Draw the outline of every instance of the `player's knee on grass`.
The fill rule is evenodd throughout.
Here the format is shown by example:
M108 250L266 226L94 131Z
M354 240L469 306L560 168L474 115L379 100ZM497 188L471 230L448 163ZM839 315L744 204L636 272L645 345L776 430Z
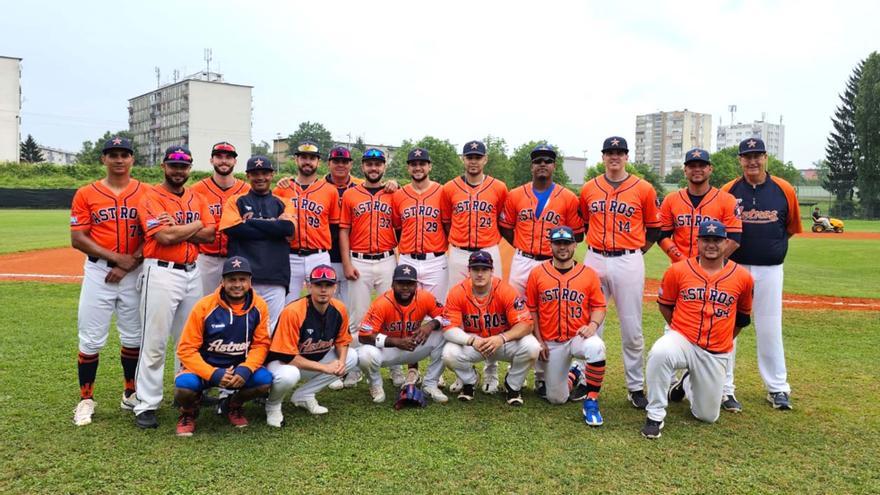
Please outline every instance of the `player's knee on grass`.
M567 382L564 382L552 388L548 388L546 397L548 402L555 405L565 404L568 400L570 391L569 391L567 386Z
M720 407L716 407L711 410L706 410L702 411L695 407L692 407L691 411L693 416L697 419L704 422L712 424L718 420L720 413Z

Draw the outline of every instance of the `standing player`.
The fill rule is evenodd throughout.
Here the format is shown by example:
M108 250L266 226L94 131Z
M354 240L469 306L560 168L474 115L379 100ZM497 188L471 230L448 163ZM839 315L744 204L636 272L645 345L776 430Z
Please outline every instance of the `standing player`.
M649 402L646 422L641 433L648 439L660 438L666 413L667 399L681 400L685 394L690 400L692 414L699 420L712 423L718 419L726 371L732 364L733 339L750 321L753 281L747 270L737 264L724 258L726 230L721 222L710 220L700 224L697 243L699 256L675 263L664 274L658 298L659 308L669 328L654 344L649 354L646 370ZM687 370L681 382L685 392L673 398L675 388L667 388L677 369Z
M241 256L252 261L253 272L252 279L254 291L264 299L268 307L269 315L268 333L271 338L289 290L290 269L289 258L289 237L294 234L294 225L290 216L285 210L293 207L271 193L271 182L274 175L274 168L270 160L263 156L254 156L247 161L246 172L251 191L230 198L225 205L219 228L229 237L228 251L230 255Z
M351 175L353 161L350 150L343 146L337 146L330 150L328 158L328 165L329 173L325 176L325 180L336 188L339 196L338 203L341 212L343 194L349 189L363 183L363 179ZM338 225L331 225L331 247L330 254L331 264L338 274L342 274L344 270L339 246L339 229ZM342 301L347 307L350 303L348 296L348 281L343 275L338 282L336 297Z
M79 349L77 365L80 389L80 400L74 412L74 422L78 427L91 423L95 407L93 391L99 360L99 353L106 343L113 314L117 315L117 326L120 336L124 385L121 407L130 411L134 406L135 376L141 338L138 299L137 280L141 272L143 232L138 222L138 203L149 186L131 178L130 173L134 162L133 147L128 139L116 135L104 143L101 160L107 169L105 178L78 189L73 199L71 210L71 245L87 256L78 309L78 327Z
M784 179L770 175L767 171L768 157L763 140L756 138L750 138L741 142L739 148L739 161L743 171L743 176L728 183L721 188L736 197L743 225L742 244L731 256L732 260L740 264L750 272L755 281L754 314L759 371L768 391L767 399L776 410L791 410L790 394L791 390L787 377L782 335L782 312L783 264L788 248L788 240L792 235L802 232L799 205L794 188ZM725 395L734 395L733 371L735 360L735 345L725 387Z
M280 318L271 344L266 367L273 375L273 384L266 404L267 422L270 426L281 427L283 420L281 409L282 398L303 378L307 381L295 391L291 399L295 406L304 408L313 415L327 414L328 410L317 402L315 395L332 382L357 366L357 354L348 350L352 339L348 329L348 316L344 305L337 299L333 298L338 277L330 265L322 265L313 269L309 277L308 296L296 300L286 306Z
M138 209L140 221L145 234L144 255L144 268L141 278L140 314L142 319L142 343L136 375L137 396L138 402L134 408L137 426L144 429L159 427L155 413L162 401L165 354L168 338L172 337L176 347L182 328L193 307L202 295L202 282L196 261L199 243L213 242L215 238L215 227L211 213L201 196L184 186L189 177L193 157L185 146L176 146L166 149L162 165L165 177L164 182L148 191L141 200Z
M394 269L392 288L374 300L360 326L359 339L361 345L358 349L358 361L361 368L368 377L373 402L384 402L385 396L380 369L385 366L398 364L415 364L430 355L431 360L425 377L423 391L436 402L447 402L447 397L438 389L438 381L443 371L442 358L444 339L440 330L445 322L441 315L443 307L430 292L417 287L418 273L412 266L401 264Z
M648 403L644 393L643 359L642 304L645 277L644 254L659 237L660 226L656 193L649 183L627 172L628 149L625 138L615 136L604 140L602 151L605 173L587 182L582 189L580 199L581 213L585 223L588 251L584 263L599 275L606 298L613 297L619 316L628 399L635 408L644 409ZM604 325L597 330L601 338L604 330Z
M447 341L442 352L445 365L454 370L463 385L458 395L458 400L469 401L474 398L474 388L477 378L474 363L488 359L507 361L510 365L504 384L509 405L518 406L523 404L521 390L528 370L538 357L541 346L532 334L533 322L526 305L525 298L517 295L511 286L499 278L493 276L493 259L487 251L477 251L468 258L469 277L452 288L448 296L444 314L448 324L444 331L444 337Z
M191 189L202 196L210 211L215 223L219 225L224 206L229 198L235 195L246 193L249 188L248 184L234 177L233 173L237 158L237 152L232 144L224 141L216 144L212 147L210 160L214 170L212 175L192 185ZM227 245L228 241L225 234L218 229L215 234L215 240L210 243L199 244L199 256L197 260L203 283L203 294L208 295L213 293L220 283L221 271L227 255Z
M295 154L298 175L295 179L288 182L286 187L276 187L273 193L292 205L290 214L295 224L295 231L290 243L290 284L286 302L299 298L307 276L316 265L330 264L329 251L331 247L331 224L339 224L339 199L337 189L327 182L318 177L317 172L320 162L319 150L315 142L305 141L300 143Z
M569 400L568 372L572 358L585 360L586 399L583 405L583 417L588 426L601 426L603 421L598 404L598 397L605 374L605 344L596 333L605 318L606 310L605 299L598 276L589 267L576 263L574 259L576 240L572 229L566 226L551 229L549 237L552 249L552 260L541 263L529 274L526 291L527 303L536 324L535 334L541 344L540 359L546 362L546 399L552 404L562 404Z

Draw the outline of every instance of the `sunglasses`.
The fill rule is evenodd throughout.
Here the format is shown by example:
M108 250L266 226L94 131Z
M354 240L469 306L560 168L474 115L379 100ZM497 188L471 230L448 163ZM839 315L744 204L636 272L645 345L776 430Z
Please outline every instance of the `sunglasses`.
M545 159L539 158L531 161L532 164L554 164L556 160L550 159Z
M550 237L551 242L559 241L574 242L574 238L569 233L564 231L562 231L553 233Z
M171 160L179 160L192 162L193 158L189 154L181 152L176 152L170 154L166 156L166 161Z
M381 151L376 149L373 149L366 151L363 156L365 158L384 158L384 153Z
M302 153L316 153L319 151L318 150L317 146L310 144L306 144L298 147L298 151Z
M233 146L228 144L219 144L215 146L214 145L213 151L222 151L235 152L235 150Z
M337 275L335 271L332 267L316 267L311 273L310 277L311 281L315 282L320 281L330 281L335 283L337 280Z

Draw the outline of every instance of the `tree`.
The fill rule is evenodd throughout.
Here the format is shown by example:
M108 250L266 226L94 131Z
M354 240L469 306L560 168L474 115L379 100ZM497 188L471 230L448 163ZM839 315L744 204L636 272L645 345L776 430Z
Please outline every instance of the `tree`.
M855 101L863 68L864 61L861 61L854 69L847 83L844 93L840 95L841 103L838 107L832 120L833 129L828 138L828 143L826 147L826 157L828 164L828 175L822 179L822 187L835 195L837 201L852 200L855 186L858 178L857 163L857 156L858 152L855 128Z
M20 144L20 160L24 162L33 163L43 162L44 160L42 153L32 135L28 134L26 140Z
M858 193L862 214L867 218L875 218L880 217L880 54L872 52L864 62L855 101L855 126L858 155L857 167L858 175Z
M531 152L533 148L539 144L548 144L546 140L538 140L525 143L516 148L510 158L511 174L511 178L507 185L509 190L532 181L531 172ZM563 167L563 153L554 145L554 149L557 153L557 161L553 177L553 181L560 185L567 186L570 181Z
M686 179L683 167L677 167L679 168L674 168L666 175L664 179L664 183L669 184L676 184L680 187L684 187L686 183Z
M402 182L409 182L410 178L406 166L407 156L412 149L419 147L427 149L430 155L432 163L431 179L442 184L461 174L462 164L454 146L447 140L443 140L430 136L426 136L416 142L405 140L395 153L393 158L388 165L386 172L387 177L396 179Z
M81 151L76 156L76 161L80 164L100 164L103 147L105 142L114 136L124 137L133 141L134 135L128 131L118 131L114 133L107 131L103 135L95 141L84 141ZM134 155L135 161L135 165L144 165L143 158L139 156L136 151Z
M263 140L258 144L252 142L251 149L251 156L255 156L259 155L266 156L270 156L271 152L270 151L271 145L267 141Z
M641 163L626 163L626 171L643 179L650 183L654 188L658 198L662 199L665 195L665 190L662 185L658 174L654 173L652 165ZM594 166L587 169L585 179L589 180L605 173L605 167L604 163L600 162Z
M331 133L321 123L308 121L300 123L296 132L288 136L289 154L293 155L295 152L299 143L306 140L310 140L317 143L322 160L326 160L326 157L333 145L333 141Z
M506 141L502 138L497 138L490 135L485 137L484 142L486 144L488 160L487 164L484 169L484 173L505 183L512 190L513 177L511 160L507 153L507 146Z

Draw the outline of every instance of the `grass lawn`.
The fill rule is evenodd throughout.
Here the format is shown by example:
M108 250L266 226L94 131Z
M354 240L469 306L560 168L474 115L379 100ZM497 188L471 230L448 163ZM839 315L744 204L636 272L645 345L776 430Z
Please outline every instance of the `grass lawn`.
M880 439L880 384L880 349L875 345L880 327L877 313L788 311L786 315L786 345L795 410L785 413L772 410L766 402L756 367L753 331L747 328L741 340L738 364L738 396L746 409L739 415L723 413L717 425L704 425L690 418L685 402L671 406L662 438L652 443L638 434L645 415L625 403L618 333L606 333L609 352L608 371L602 398L605 427L591 430L581 422L579 405L549 406L526 390L524 408L510 408L499 398L479 394L473 403L430 404L427 409L394 411L390 403L372 405L365 385L339 392L324 391L318 398L332 411L326 417L312 417L285 404L286 428L269 430L258 407L247 406L251 426L239 432L204 410L195 437L181 440L172 434L177 414L169 408L171 373L166 374L166 401L157 431L137 431L130 414L118 409L121 381L117 337L112 333L97 377L96 398L99 404L93 425L78 428L71 425L72 410L78 397L76 373L76 286L0 282L0 298L5 301L39 301L41 311L22 312L16 304L0 305L0 383L0 433L7 447L0 454L0 492L9 493L169 493L376 492L687 493L880 493L880 463L875 452ZM660 317L651 303L645 311L646 340L649 345L660 335ZM619 328L613 316L608 329Z
M845 227L844 225L845 232L880 232L880 221L871 220L848 219L844 221ZM803 232L810 232L813 222L811 217L802 219Z
M0 254L37 249L70 246L69 221L70 215L69 210L36 210L14 209L0 209Z

